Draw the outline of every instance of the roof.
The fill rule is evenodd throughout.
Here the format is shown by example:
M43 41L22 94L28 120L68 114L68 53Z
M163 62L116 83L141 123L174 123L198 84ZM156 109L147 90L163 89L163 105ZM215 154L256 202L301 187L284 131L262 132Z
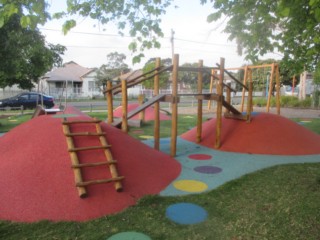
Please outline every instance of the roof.
M144 72L140 69L136 70L134 70L127 73L121 75L117 77L117 80L121 80L119 81L124 80L129 81L138 77L139 77L138 79L142 78L138 76L141 76L143 73Z
M54 69L50 72L49 72L43 77L46 78L48 82L49 81L67 81L82 82L82 77L83 77L91 72L95 70L95 69L83 67L76 63L71 61L72 62L65 63L62 67Z

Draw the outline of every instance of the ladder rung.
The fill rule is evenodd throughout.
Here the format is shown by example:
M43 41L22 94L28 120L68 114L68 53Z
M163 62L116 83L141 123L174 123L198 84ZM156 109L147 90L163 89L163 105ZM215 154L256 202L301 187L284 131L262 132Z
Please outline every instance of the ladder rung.
M123 179L125 178L123 176L119 176L121 177L117 177L108 179L95 180L83 182L76 183L76 187L84 187L89 185L98 184L108 183L122 180Z
M71 124L90 123L99 123L102 121L97 119L95 120L81 120L67 121L63 121L62 124L66 125Z
M77 136L101 136L105 135L105 132L98 133L90 132L80 132L76 133L68 133L64 135L68 137Z
M94 163L87 163L79 164L75 164L70 167L74 168L88 167L92 167L104 165L116 164L118 162L114 160L111 161L107 161Z
M94 146L86 147L72 148L67 151L71 152L82 151L90 150L103 149L107 149L111 147L111 145L106 145L108 146Z

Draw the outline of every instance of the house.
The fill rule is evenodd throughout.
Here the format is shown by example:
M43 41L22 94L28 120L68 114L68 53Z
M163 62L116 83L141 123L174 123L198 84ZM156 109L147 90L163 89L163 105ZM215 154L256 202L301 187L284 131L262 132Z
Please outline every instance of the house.
M137 81L141 79L141 77L140 77L143 73L144 72L140 69L136 70L133 70L127 73L120 75L120 76L113 80L113 82L116 82L124 80L128 81L137 80ZM128 96L131 97L136 97L140 94L145 94L146 89L144 89L143 85L140 83L138 84L128 88Z
M57 98L65 97L70 98L85 98L97 96L102 96L102 92L98 86L95 80L96 74L96 69L92 68L85 68L74 62L72 60L71 62L65 63L62 67L53 69L51 72L49 72L41 79L40 84L41 91L46 93Z

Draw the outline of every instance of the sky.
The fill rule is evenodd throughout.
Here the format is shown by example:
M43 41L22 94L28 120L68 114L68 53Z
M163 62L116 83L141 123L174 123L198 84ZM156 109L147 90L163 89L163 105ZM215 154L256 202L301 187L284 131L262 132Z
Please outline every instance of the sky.
M175 32L174 37L174 53L179 54L179 58L180 64L197 62L202 59L205 66L213 66L220 61L220 57L225 58L225 63L226 67L238 67L249 63L245 61L243 57L237 55L235 42L229 41L227 35L223 33L223 23L219 22L211 23L207 23L206 19L209 14L213 12L212 4L201 5L199 0L176 0L175 3L179 8L170 7L162 18L161 28L164 34L164 38L160 39L161 48L148 50L144 52L145 56L139 64L132 64L132 53L128 50L128 46L132 39L128 36L124 37L119 36L115 25L111 24L104 26L100 26L96 21L89 19L78 19L77 26L64 36L61 30L63 21L59 20L52 20L39 29L46 38L47 42L54 44L60 44L66 46L67 50L63 58L64 62L73 61L87 68L98 67L107 63L107 55L112 52L124 53L127 56L126 63L133 69L141 68L150 58L160 57L161 58L170 58L172 55L172 48L170 40L172 30ZM65 8L65 1L55 1L51 0L50 12L55 12Z

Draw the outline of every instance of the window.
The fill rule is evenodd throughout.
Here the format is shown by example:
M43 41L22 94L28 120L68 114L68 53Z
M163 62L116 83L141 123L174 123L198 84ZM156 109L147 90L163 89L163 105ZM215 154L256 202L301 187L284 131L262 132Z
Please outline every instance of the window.
M23 94L19 96L20 99L24 99L27 100L28 98L28 94Z
M29 97L30 95L30 100L38 100L39 99L40 101L40 98L38 94L30 94Z
M95 81L88 81L88 91L91 92L95 91Z
M65 82L55 82L55 87L58 88L63 88L65 86Z

